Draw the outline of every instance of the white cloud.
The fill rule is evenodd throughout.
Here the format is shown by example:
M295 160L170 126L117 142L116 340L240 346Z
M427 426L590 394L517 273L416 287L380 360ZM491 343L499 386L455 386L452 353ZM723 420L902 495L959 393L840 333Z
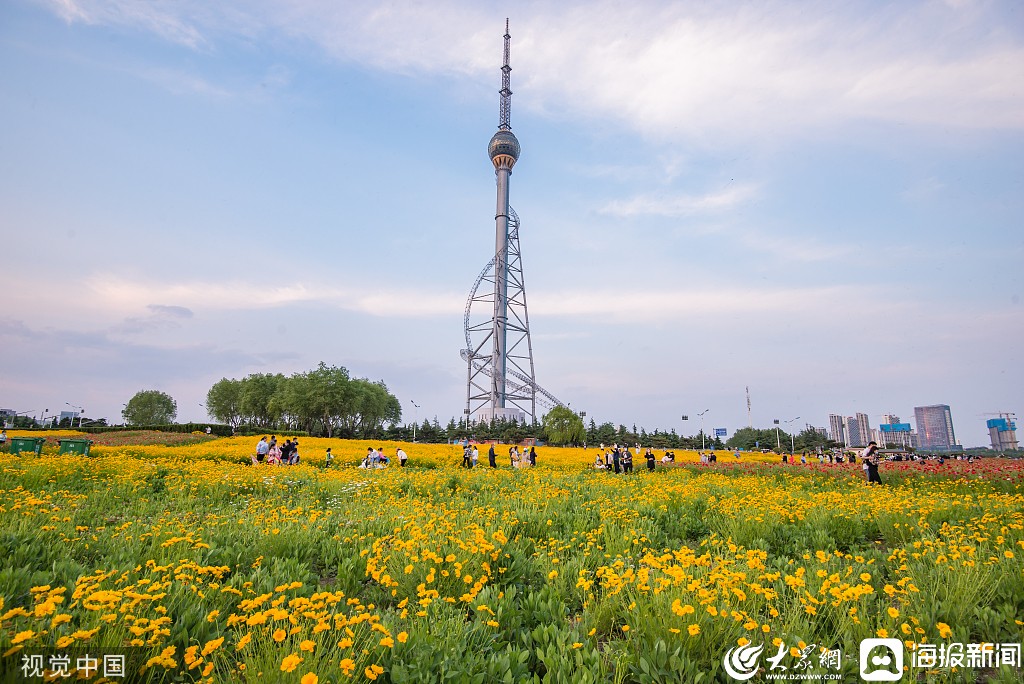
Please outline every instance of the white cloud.
M806 133L806 127L831 128L860 120L914 125L1020 129L1024 124L1024 42L998 14L1000 7L953 7L924 2L891 5L759 3L707 5L702 3L533 3L517 4L512 19L514 104L568 119L613 119L656 139L702 139L707 133L740 141ZM453 75L496 86L504 8L452 0L394 4L309 0L210 4L193 0L162 4L130 0L52 0L56 12L69 22L105 23L147 30L169 41L204 50L226 34L256 40L283 35L316 46L334 58L397 73Z
M457 314L463 306L463 296L450 293L403 290L340 288L312 282L281 286L266 286L248 282L235 281L229 282L199 281L158 283L134 281L106 276L88 279L86 286L95 305L121 311L133 311L149 307L152 301L165 301L194 310L246 310L272 308L305 303L319 303L382 317L416 317Z
M749 200L757 195L757 187L753 185L730 185L722 190L701 195L685 195L649 194L639 195L626 200L614 200L606 204L600 209L601 213L624 217L651 215L670 217L680 217L703 213L724 211L735 207Z
M614 321L638 321L669 320L676 318L692 319L705 316L724 317L740 314L756 314L770 316L827 310L838 302L862 301L867 304L877 299L880 303L871 305L873 310L890 307L872 288L839 286L797 288L777 287L740 288L724 285L714 289L590 290L570 290L554 293L541 293L531 297L530 303L532 315L596 317Z

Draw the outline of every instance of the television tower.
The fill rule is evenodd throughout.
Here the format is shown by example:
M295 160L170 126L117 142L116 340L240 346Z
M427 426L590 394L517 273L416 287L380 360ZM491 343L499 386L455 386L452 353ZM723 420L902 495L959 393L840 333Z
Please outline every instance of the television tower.
M523 422L537 420L537 402L547 406L562 405L554 396L536 384L519 240L519 219L509 203L510 176L521 151L519 142L511 129L510 36L506 19L498 129L489 142L488 152L496 174L495 255L478 276L471 290L464 312L466 347L460 354L467 363L467 403L464 411L467 423L502 419Z

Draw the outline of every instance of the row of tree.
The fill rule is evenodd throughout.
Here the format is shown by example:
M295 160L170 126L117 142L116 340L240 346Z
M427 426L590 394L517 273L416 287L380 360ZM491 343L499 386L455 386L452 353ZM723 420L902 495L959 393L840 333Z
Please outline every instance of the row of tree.
M287 377L282 374L252 374L242 379L222 379L213 385L207 394L206 407L209 415L235 428L242 424L270 431L276 428L301 430L311 434L332 437L383 437L387 427L396 426L401 419L401 404L382 381L374 382L364 378L352 378L346 368L325 365L322 361L316 369Z

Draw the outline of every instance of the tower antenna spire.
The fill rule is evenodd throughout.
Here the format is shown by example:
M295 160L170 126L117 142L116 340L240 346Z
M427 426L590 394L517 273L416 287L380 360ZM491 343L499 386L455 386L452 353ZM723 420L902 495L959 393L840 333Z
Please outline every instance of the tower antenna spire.
M502 87L500 91L500 113L499 130L511 130L510 120L511 98L512 92L510 88L510 45L509 22L508 17L506 20L506 30L504 36L504 57L502 69Z

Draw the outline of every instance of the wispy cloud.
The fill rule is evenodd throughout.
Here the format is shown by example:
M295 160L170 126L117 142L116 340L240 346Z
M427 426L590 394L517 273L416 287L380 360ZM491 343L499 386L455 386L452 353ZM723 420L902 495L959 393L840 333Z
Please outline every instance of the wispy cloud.
M207 46L207 42L201 31L200 26L206 18L196 5L185 7L177 3L135 2L120 0L44 0L61 18L70 23L81 23L99 25L111 25L142 29L153 33L168 41L196 49Z
M839 302L860 301L867 303L878 299L882 303L872 306L873 310L889 306L872 288L840 286L810 287L774 287L740 288L724 286L713 289L662 289L570 290L553 293L541 293L531 298L531 313L536 315L597 317L617 321L643 321L753 314L769 316L824 310Z
M802 5L779 2L717 4L652 2L634 6L608 1L581 3L526 3L512 18L514 81L518 104L565 118L611 118L657 139L698 138L710 132L739 140L806 132L806 127L838 128L852 121L884 121L907 125L1022 129L1024 120L1024 39L999 17L999 5L963 7L912 1L881 8L869 3ZM330 57L392 72L467 76L483 84L493 84L504 9L457 0L389 5L374 2L303 0L282 4L263 1L209 3L191 0L163 4L130 0L50 0L54 10L68 22L104 23L141 29L194 49L206 49L226 34L257 38L283 36L317 46Z
M725 211L748 201L757 195L757 187L753 185L730 185L724 189L702 195L680 195L650 194L640 195L624 200L614 200L604 205L600 210L603 213L621 217L631 217L649 215L672 217L680 217L703 213Z
M267 286L249 282L188 281L163 283L136 281L106 276L87 279L86 286L97 303L119 310L137 310L148 307L148 302L158 300L178 302L180 307L197 310L246 310L272 308L307 303L318 303L381 317L419 317L457 314L464 304L463 296L452 293L381 289L341 288L310 281L286 286Z

